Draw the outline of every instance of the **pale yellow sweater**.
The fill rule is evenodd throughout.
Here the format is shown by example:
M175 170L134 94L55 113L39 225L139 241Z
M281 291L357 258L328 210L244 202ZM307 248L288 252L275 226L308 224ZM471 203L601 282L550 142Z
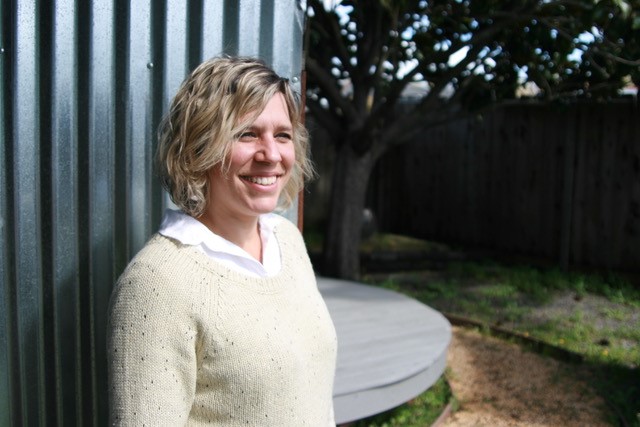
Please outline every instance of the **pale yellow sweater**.
M325 305L318 291L314 274L302 239L297 229L285 219L273 230L282 254L282 269L275 277L253 278L225 267L196 249L156 234L136 256L119 279L111 300L108 347L109 367L109 393L111 421L114 425L158 426L203 425L226 426L334 426L332 398L337 342L334 328Z

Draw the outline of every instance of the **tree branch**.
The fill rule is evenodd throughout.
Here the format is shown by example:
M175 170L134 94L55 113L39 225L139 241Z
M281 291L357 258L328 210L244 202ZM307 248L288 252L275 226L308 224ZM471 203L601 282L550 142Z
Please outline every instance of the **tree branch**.
M335 80L325 69L320 67L314 59L309 57L306 61L306 67L308 72L313 75L323 92L327 97L331 105L340 109L344 114L346 119L350 121L355 121L358 117L357 112L352 104L345 98L341 94Z
M340 40L343 40L340 27L335 12L326 10L321 1L317 0L309 0L309 6L311 6L316 16L312 21L313 29L323 36L323 40L331 45L333 49L329 49L340 61L346 68L350 67L349 59L350 55L345 46Z

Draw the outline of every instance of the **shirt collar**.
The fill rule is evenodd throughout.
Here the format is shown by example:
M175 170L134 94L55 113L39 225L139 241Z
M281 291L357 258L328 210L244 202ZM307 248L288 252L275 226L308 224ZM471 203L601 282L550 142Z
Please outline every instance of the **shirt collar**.
M259 219L259 227L263 248L263 260L262 264L242 249L233 243L216 234L195 218L179 210L167 209L160 226L159 233L163 235L177 240L184 244L200 247L204 252L213 258L235 259L238 265L256 264L249 269L260 271L264 270L269 274L279 271L281 264L279 248L273 236L273 231L277 223L282 220L281 216L272 213L261 215Z

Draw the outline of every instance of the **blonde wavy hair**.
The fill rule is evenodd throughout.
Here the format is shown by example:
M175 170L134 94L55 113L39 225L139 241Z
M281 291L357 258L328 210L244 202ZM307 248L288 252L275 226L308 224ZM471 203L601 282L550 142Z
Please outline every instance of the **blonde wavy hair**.
M282 210L290 205L306 180L313 177L314 171L308 153L308 134L302 122L300 100L286 79L280 77L261 60L245 57L216 57L201 63L184 81L172 101L168 112L159 126L159 142L157 156L162 183L174 203L186 213L194 217L202 215L207 204L208 184L208 170L219 165L225 170L228 166L229 156L232 146L242 132L251 125L264 109L269 100L277 93L283 94L292 126L292 137L295 149L295 162L288 181L283 190L278 206Z

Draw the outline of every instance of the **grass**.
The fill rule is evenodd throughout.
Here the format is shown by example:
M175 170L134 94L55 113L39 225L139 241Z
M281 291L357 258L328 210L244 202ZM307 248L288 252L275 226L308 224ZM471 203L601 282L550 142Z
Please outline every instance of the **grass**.
M447 383L444 378L440 378L427 392L423 393L405 404L383 413L348 424L353 427L422 427L431 425L439 417L443 410L450 402L455 406L455 400Z
M362 253L370 253L378 251L409 252L430 252L447 250L448 249L445 245L400 235L376 233L368 239L362 242L360 248Z
M631 343L640 344L637 331L640 327L640 292L625 282L618 281L613 285L601 276L560 272L554 269L537 269L520 266L507 266L492 262L455 262L436 274L425 271L388 273L364 276L364 281L405 293L443 312L466 317L486 324L507 327L521 333L527 333L555 345L561 342L567 349L578 352L594 362L618 363L629 366L637 366L640 362L640 345L627 345ZM602 357L602 345L610 348L605 361ZM617 347L627 343L623 351L618 351Z
M503 263L492 260L477 261L454 261L446 263L437 270L365 274L362 281L406 294L444 313L465 317L484 324L499 326L581 355L592 371L593 386L608 402L612 415L621 425L640 426L640 290L622 277L612 273L563 272L556 268L541 268L523 264ZM355 425L359 427L370 426L422 426L431 424L424 420L414 421L413 415L441 411L446 403L429 395L440 391L431 389L411 403ZM362 246L363 252L380 250L437 252L441 255L448 250L445 246L394 235L379 235Z
M391 281L388 277L382 285L407 294L439 310L473 319L489 325L496 325L519 332L547 343L582 355L593 368L593 385L609 404L615 418L626 420L623 425L640 425L640 377L637 366L640 362L640 321L638 315L640 300L636 291L625 285L617 288L598 277L573 277L576 275L519 267L509 267L487 262L487 264L456 265L444 273L442 279L417 285L419 279L405 280L409 276L420 274L397 275ZM583 301L590 297L602 297L605 303L618 304L595 308L597 315L579 308L561 310L546 320L538 320L533 314L552 301L553 297L564 292L574 293L576 298Z

